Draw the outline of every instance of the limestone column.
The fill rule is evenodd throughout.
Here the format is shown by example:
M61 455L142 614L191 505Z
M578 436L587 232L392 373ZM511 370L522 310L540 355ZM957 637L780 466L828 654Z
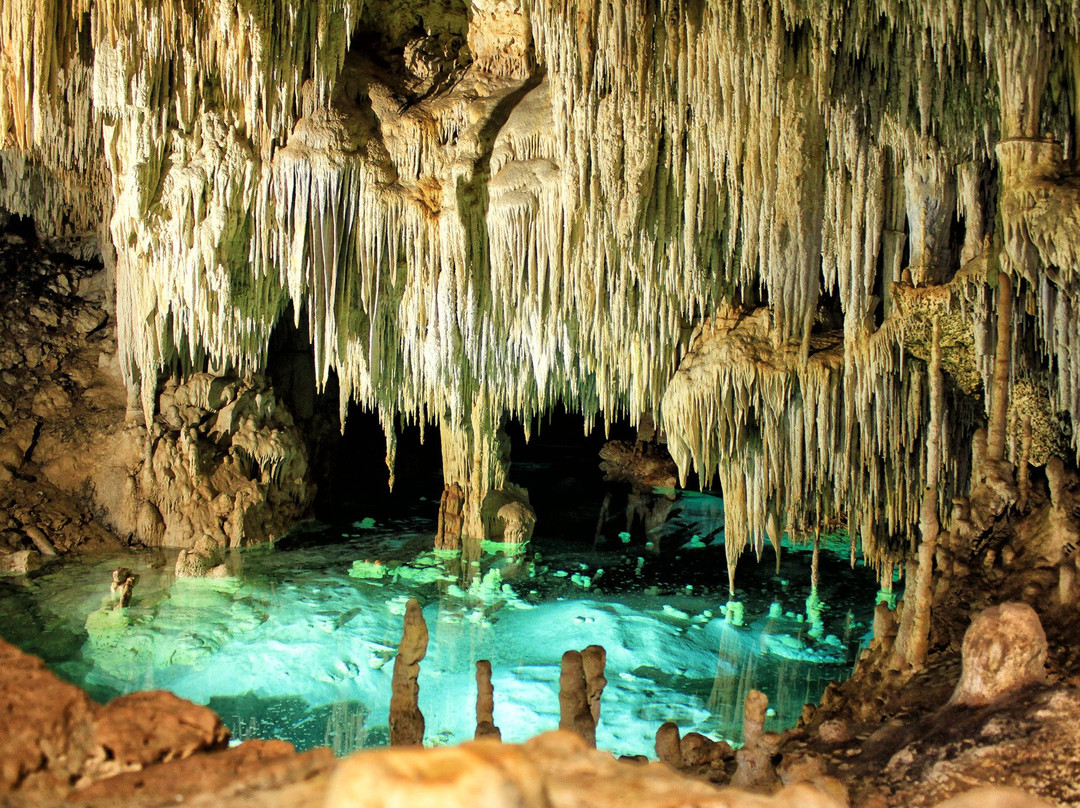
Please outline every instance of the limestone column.
M489 492L506 487L509 464L509 441L502 425L502 416L489 406L481 393L473 403L468 419L454 420L452 416L445 417L440 425L444 486L444 496L440 511L440 524L448 518L457 519L460 514L460 532L455 545L460 548L460 538L486 539L482 515L482 505ZM442 546L447 549L455 547L453 532L441 539Z
M896 649L899 656L915 669L921 668L926 660L929 646L933 566L940 529L938 510L938 492L942 462L941 444L944 401L944 388L941 363L940 322L935 316L933 327L930 368L930 422L926 441L927 459L926 483L922 499L919 525L921 536L917 559L913 570L909 565L908 580L910 585L905 595L905 602Z
M997 342L991 392L989 419L987 433L986 458L995 462L1004 460L1008 429L1008 415L1011 372L1012 338L1012 283L1009 275L1004 271L998 273L997 316Z
M1000 183L998 207L1003 224L1004 245L1011 269L1031 282L1036 282L1040 263L1036 246L1032 243L1023 224L1024 215L1030 204L1028 185L1056 177L1062 168L1063 158L1061 144L1041 138L1040 125L1041 101L1048 80L1054 45L1050 32L1042 25L1021 20L1019 12L1002 11L997 30L995 58L1001 113L1001 141L996 145Z

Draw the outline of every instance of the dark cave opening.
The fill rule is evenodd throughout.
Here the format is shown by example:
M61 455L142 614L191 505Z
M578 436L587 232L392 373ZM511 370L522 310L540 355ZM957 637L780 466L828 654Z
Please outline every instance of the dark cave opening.
M605 481L600 466L600 450L608 440L634 441L637 435L625 417L612 422L606 438L604 428L599 423L586 432L584 416L569 411L561 404L534 424L532 433L526 442L524 426L515 420L508 423L506 430L511 440L510 481L528 488L530 501L537 513L535 540L559 540L578 545L592 545L601 527L598 523L605 497L610 494L613 486Z

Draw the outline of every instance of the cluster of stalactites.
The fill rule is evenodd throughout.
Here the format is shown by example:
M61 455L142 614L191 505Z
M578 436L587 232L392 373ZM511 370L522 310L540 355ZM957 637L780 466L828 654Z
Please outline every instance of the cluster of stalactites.
M46 236L65 236L97 234L108 209L108 181L101 158L101 126L94 110L92 95L93 70L86 23L72 5L54 0L12 0L0 6L0 208L32 217Z
M809 359L803 362L798 341L776 342L766 310L722 309L695 333L686 357L669 386L663 404L668 445L684 479L690 467L699 469L706 484L716 469L725 498L726 548L732 566L748 543L759 553L768 541L778 543L785 532L798 539L821 528L845 523L867 558L876 563L902 555L918 519L927 475L926 446L929 411L924 364L910 361L900 365L897 344L879 338L846 347L839 332L815 337ZM965 481L955 452L946 451L941 481L934 494L940 511ZM947 449L972 432L962 411L942 416L939 440Z
M922 477L913 437L923 409L917 372L896 362L895 346L872 347L876 311L889 314L888 286L907 268L916 284L941 282L984 241L993 144L1014 119L998 109L999 88L1022 64L1024 36L1075 35L1075 3L988 3L984 0L754 3L623 0L537 0L525 9L508 2L517 42L527 14L534 52L501 46L495 23L482 58L445 90L408 103L393 79L347 47L361 10L359 0L125 3L61 4L39 0L0 8L1 31L36 58L4 64L0 125L19 149L31 149L65 92L78 97L76 135L64 149L74 154L99 138L111 179L111 238L117 250L118 330L126 370L144 380L144 406L151 409L157 372L169 362L250 369L264 364L270 330L287 307L308 320L320 385L336 372L343 399L379 409L386 425L397 415L462 422L477 400L526 422L559 402L609 418L673 408L666 418L686 425L686 459L746 493L751 512L876 514L865 534L897 534L916 512L907 491ZM771 345L797 347L798 370L754 393L747 375L692 394L663 396L694 328L728 299L767 304ZM844 339L830 361L807 359L822 290L839 301ZM781 508L772 493L789 472L805 487ZM778 464L779 440L800 428L802 453ZM755 411L762 439L748 441L739 408ZM1036 61L1053 76L1054 47L1035 47ZM962 250L949 237L957 215L967 231ZM27 28L31 10L56 24Z

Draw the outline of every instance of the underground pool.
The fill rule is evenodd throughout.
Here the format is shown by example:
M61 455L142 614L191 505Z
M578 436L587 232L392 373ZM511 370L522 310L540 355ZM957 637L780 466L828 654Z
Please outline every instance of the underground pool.
M848 570L847 536L831 537L820 552L820 587L811 591L811 550L785 541L778 572L771 547L757 564L748 553L738 567L736 600L729 603L722 531L715 527L723 506L715 496L679 492L665 524L648 545L627 533L607 542L535 541L520 552L492 544L468 545L461 555L432 551L429 519L360 520L342 527L308 524L274 545L232 551L226 577L186 579L174 576L175 553L159 550L60 560L27 578L0 580L0 635L44 659L55 672L102 701L136 690L166 689L221 714L234 739L282 738L302 749L326 745L339 754L387 743L390 682L406 601L420 600L431 638L418 683L429 745L457 743L473 737L476 660L491 660L495 696L495 721L506 741L519 741L559 725L558 667L563 651L599 644L608 651L597 745L617 754L653 755L655 731L666 720L713 737L739 741L743 698L754 687L770 696L769 729L793 727L805 702L817 702L829 681L847 677L871 621L878 581L870 569ZM127 566L137 577L130 608L112 609L109 587L113 568Z

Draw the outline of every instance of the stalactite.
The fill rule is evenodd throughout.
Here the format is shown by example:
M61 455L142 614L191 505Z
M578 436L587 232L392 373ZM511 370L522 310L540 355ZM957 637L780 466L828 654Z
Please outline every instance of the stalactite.
M396 78L350 43L364 7L360 0L267 0L257 3L12 0L0 9L0 206L30 213L55 230L92 234L105 215L116 256L118 356L130 387L138 386L149 423L162 368L257 370L265 365L270 333L285 310L307 319L320 389L337 376L343 416L352 401L380 414L391 468L395 418L441 423L448 476L465 494L465 534L479 532L482 497L500 484L497 419L531 420L560 404L604 420L660 413L681 471L719 478L732 511L726 535L731 587L739 552L786 527L795 539L818 524L843 520L867 557L878 558L913 532L922 496L925 379L919 364L904 361L888 328L877 331L875 313L893 314L890 285L901 276L906 224L915 282L941 281L952 271L953 188L966 230L962 259L974 258L989 229L989 165L998 139L1003 237L1018 300L1030 300L1038 338L1057 369L1056 405L1080 414L1080 242L1052 215L1067 189L1033 185L1061 168L1062 113L1039 109L1064 37L1076 42L1076 10L1065 0L1019 6L1001 1L836 3L673 2L662 15L646 0L540 0L475 9L467 24L474 61L453 88L402 105ZM762 361L746 352L730 367L704 367L699 346L741 318ZM987 292L969 302L992 405L990 456L1004 448L982 314ZM942 475L943 498L956 488L951 459ZM837 313L819 305L823 292L835 298Z
M664 397L663 422L669 450L683 475L693 465L708 483L715 468L724 494L727 515L725 537L730 581L740 553L749 542L759 552L770 533L770 513L778 526L784 519L792 536L809 536L818 525L845 519L853 542L861 537L864 557L873 558L911 533L918 520L923 480L924 370L914 362L897 369L895 342L847 343L840 334L818 334L805 361L797 340L776 344L764 311L721 310L698 330ZM950 461L944 487L948 496L958 489L957 464Z

